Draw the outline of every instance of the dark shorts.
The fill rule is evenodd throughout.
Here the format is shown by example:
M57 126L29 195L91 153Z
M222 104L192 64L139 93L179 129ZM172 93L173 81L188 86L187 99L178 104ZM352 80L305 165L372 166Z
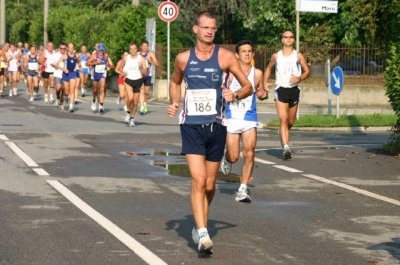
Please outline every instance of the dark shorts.
M290 107L292 107L298 104L300 100L300 90L297 86L291 88L279 87L279 88L275 90L275 94L276 100L277 100L284 103L288 103Z
M27 70L26 73L27 76L35 77L39 77L39 73L34 70Z
M227 130L226 126L216 123L211 124L197 125L190 125L184 124L180 125L180 128L182 140L182 155L191 154L195 154L205 156L207 161L216 162L220 162L223 156L226 140Z
M151 82L152 78L151 76L143 76L142 81L144 86L151 86Z
M79 70L75 70L76 75L75 73L76 76L76 79L80 79L80 70L78 69Z
M42 76L45 80L46 79L50 78L50 75L53 75L53 72L42 72Z
M3 70L6 68L0 68L0 76L4 76L5 71Z
M125 84L133 88L133 92L135 93L139 93L142 85L142 79L135 80L131 80L127 78L125 78Z
M68 73L63 72L62 80L65 82L68 82L73 79L76 79L76 73L77 72L73 71Z

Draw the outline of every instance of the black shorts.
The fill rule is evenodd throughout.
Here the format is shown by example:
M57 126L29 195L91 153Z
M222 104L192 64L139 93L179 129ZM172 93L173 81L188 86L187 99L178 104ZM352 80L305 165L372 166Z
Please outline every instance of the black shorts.
M0 68L0 76L4 76L5 71L3 70L6 68Z
M151 84L152 76L143 76L142 81L144 86L151 86Z
M276 100L277 100L284 103L288 103L290 107L292 107L298 104L300 100L300 90L297 86L295 87L288 88L282 87L280 87L275 90L275 94Z
M27 70L26 72L26 76L35 77L39 77L39 73L37 71L33 70Z
M53 75L53 72L42 72L42 77L45 79L47 79L51 76L49 75Z
M133 80L126 78L125 79L125 84L133 88L133 92L135 93L139 93L142 85L142 79Z
M207 161L216 162L220 162L223 156L226 140L227 130L226 126L216 123L211 124L195 125L181 124L180 128L182 140L182 155L193 154L205 156Z

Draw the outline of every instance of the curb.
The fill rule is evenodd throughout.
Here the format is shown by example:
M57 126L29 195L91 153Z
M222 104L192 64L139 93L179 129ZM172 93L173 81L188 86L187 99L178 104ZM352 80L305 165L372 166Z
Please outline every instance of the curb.
M380 126L366 126L364 127L293 127L292 126L291 131L324 131L343 132L389 132L392 127ZM280 128L276 126L264 126L261 128L268 129L277 130Z

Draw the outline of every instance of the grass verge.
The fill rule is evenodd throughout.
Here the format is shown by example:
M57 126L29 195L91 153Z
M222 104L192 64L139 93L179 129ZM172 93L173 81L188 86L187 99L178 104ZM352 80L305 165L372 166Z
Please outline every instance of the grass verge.
M295 121L294 127L359 127L382 126L394 126L396 122L397 117L393 114L378 114L374 114L366 115L341 115L337 120L336 116L330 115L314 114L316 115L304 115L299 118L300 119ZM279 120L271 120L266 126L279 126Z

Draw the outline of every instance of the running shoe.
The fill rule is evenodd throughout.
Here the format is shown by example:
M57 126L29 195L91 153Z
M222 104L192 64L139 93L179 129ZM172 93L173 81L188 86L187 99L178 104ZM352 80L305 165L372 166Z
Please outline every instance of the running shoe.
M126 113L127 111L127 107L128 106L124 105L123 109Z
M29 102L33 102L34 100L34 98L32 97L30 97Z
M282 150L284 147L280 133L280 131L278 128L277 133L280 140L280 143Z
M59 109L62 110L64 110L64 106L63 105L59 105Z
M231 171L232 167L232 163L228 161L227 160L225 154L226 156L226 152L225 150L221 164L221 171L222 171L224 175L228 175Z
M99 107L99 112L102 113L104 112L104 108L101 104Z
M49 100L47 95L45 95L44 102L45 103L49 103Z
M203 232L199 237L199 239L198 250L200 254L204 254L209 255L213 254L212 250L213 246L213 243L208 234L209 233Z
M96 103L97 102L92 102L92 103L91 107L92 111L96 111L97 108Z
M81 91L81 96L84 97L85 97L85 95L86 89L82 88Z
M8 86L7 82L4 82L4 87L7 87Z
M243 189L239 191L236 194L236 196L235 200L239 202L251 202L251 197L249 195L249 190L247 189Z
M54 101L54 105L58 106L60 103L60 101L58 99Z
M54 98L53 95L50 95L49 100L50 103L53 103L54 102Z
M145 113L144 110L144 106L141 106L139 112L140 114L144 114Z
M144 113L147 113L148 111L147 105L144 105Z
M126 113L125 118L124 116L124 121L129 123L131 117L130 113Z
M0 93L0 97L3 97L3 90L1 90Z
M195 244L199 244L199 239L198 230L194 227L193 226L192 233L192 238Z
M9 97L12 97L13 95L13 93L11 89L9 91Z
M289 146L285 146L284 148L283 155L284 159L290 159L292 158L291 153Z
M116 102L118 105L121 103L121 99L118 95Z
M133 118L131 118L129 122L129 127L135 127L135 123Z
M17 96L18 93L16 92L18 91L17 88L13 88L13 96Z
M69 107L69 113L73 113L74 112L74 108L73 107Z

